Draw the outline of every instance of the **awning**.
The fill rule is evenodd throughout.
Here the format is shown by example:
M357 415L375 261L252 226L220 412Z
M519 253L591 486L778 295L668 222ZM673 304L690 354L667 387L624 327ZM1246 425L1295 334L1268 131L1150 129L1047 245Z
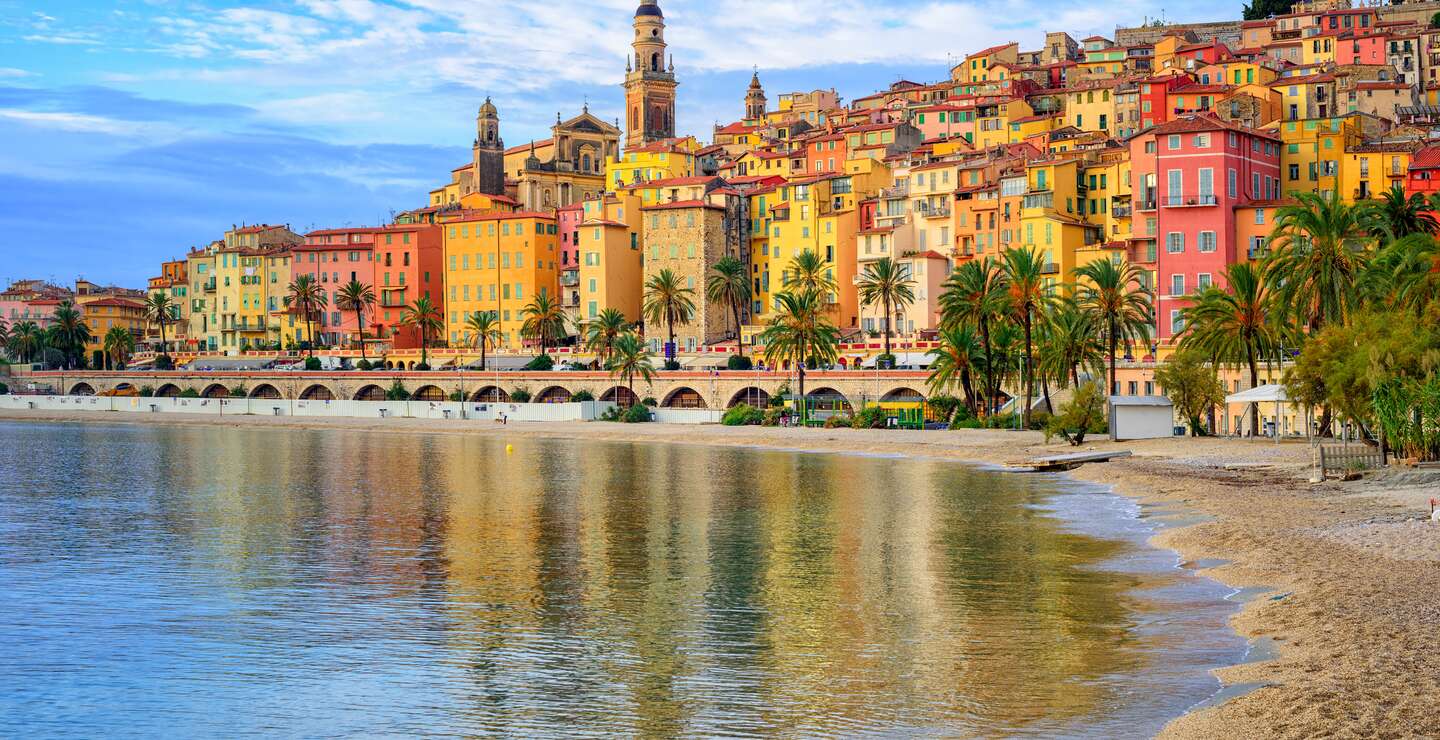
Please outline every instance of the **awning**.
M929 353L917 352L899 352L894 354L896 368L911 367L927 367L933 363L933 358ZM863 368L874 369L879 356L871 356L866 359L862 365Z
M1241 404L1273 402L1286 403L1290 400L1283 386L1276 384L1269 384L1260 386L1227 396L1225 400L1230 404Z
M679 358L678 361L682 368L689 369L705 370L716 369L724 369L728 368L728 355L703 355L691 357Z
M223 371L250 371L267 369L277 360L273 359L260 359L200 358L189 363L187 369L192 370Z

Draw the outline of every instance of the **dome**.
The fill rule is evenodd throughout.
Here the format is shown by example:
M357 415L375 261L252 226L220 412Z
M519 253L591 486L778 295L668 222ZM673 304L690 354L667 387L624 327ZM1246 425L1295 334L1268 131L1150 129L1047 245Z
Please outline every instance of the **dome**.
M498 112L496 106L492 103L488 95L485 101L480 108L479 113L481 117L491 118L498 117Z
M635 15L637 18L645 16L663 17L663 13L656 2L642 2L636 11Z

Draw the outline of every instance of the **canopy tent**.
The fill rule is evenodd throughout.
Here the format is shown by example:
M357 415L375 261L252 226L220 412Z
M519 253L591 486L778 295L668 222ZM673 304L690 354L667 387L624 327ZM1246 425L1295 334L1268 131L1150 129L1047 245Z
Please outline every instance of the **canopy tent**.
M1267 384L1226 396L1226 404L1271 403L1289 403L1290 399L1283 386L1276 384Z

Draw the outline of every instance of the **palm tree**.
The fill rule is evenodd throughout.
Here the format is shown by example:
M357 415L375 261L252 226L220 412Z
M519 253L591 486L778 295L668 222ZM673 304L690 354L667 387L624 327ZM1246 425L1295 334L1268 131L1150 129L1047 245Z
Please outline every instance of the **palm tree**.
M1061 388L1080 387L1079 372L1082 368L1093 373L1103 373L1105 361L1105 349L1101 340L1102 332L1098 331L1095 315L1083 311L1074 301L1062 301L1049 317L1038 359L1039 370L1042 378L1055 380Z
M742 307L748 307L752 296L750 279L747 267L742 261L732 255L724 255L712 267L706 285L706 298L711 302L730 309L735 323L736 338L739 356L744 358L744 349L742 333Z
M811 291L820 294L820 300L827 305L831 302L831 296L838 291L838 286L825 260L812 250L806 248L793 257L783 275L782 286L784 290L791 292L802 291Z
M53 321L49 329L53 345L62 352L66 368L70 369L76 366L86 344L92 340L93 336L80 311L69 301L64 301L55 309Z
M626 332L615 340L613 348L606 362L606 368L611 374L625 382L631 396L634 397L633 383L637 376L649 382L654 376L654 367L641 337L633 332Z
M1023 330L1025 346L1023 376L1025 406L1022 412L1022 422L1028 429L1031 419L1031 404L1034 397L1035 368L1034 363L1034 331L1037 320L1043 321L1054 298L1051 288L1046 284L1044 276L1044 258L1037 248L1013 249L1005 253L1001 266L1008 290L1009 304L1013 319Z
M498 312L492 311L472 312L467 318L465 327L468 339L472 347L479 349L481 354L479 371L484 372L486 368L487 350L492 347L496 347L503 339Z
M675 347L675 324L685 325L689 323L695 312L695 307L692 297L694 291L683 285L681 278L669 269L665 267L645 282L642 310L648 326L662 323L667 327L668 339L667 347ZM667 349L667 363L672 359Z
M1152 294L1142 283L1143 270L1132 263L1098 259L1074 270L1077 278L1084 278L1077 290L1077 302L1080 309L1089 314L1103 331L1109 362L1109 379L1107 396L1115 394L1117 354L1119 342L1148 344L1153 323Z
M928 353L932 358L929 377L927 382L932 391L939 393L959 385L963 391L967 408L973 411L977 402L972 380L982 354L980 343L970 326L956 323L941 326L938 333L938 346Z
M158 328L160 339L160 355L168 360L168 346L166 336L166 326L176 319L174 315L177 305L165 292L157 291L152 293L146 298L145 305L147 320Z
M8 322L2 317L0 317L0 353L4 354L8 357L10 352L11 332L11 328Z
M880 302L883 312L884 355L891 356L891 322L894 315L915 302L915 295L912 288L914 281L910 279L909 271L888 257L884 257L867 265L857 285L858 296L863 306L870 306Z
M47 335L34 321L22 321L11 329L8 343L10 354L19 361L27 364L35 362L35 358L45 350Z
M1313 333L1329 323L1346 323L1357 302L1357 283L1368 260L1366 246L1370 240L1359 209L1343 202L1333 193L1328 197L1312 192L1297 192L1294 196L1299 203L1281 208L1277 214L1268 274L1276 284L1278 305L1302 327Z
M1419 317L1426 307L1440 298L1440 244L1440 240L1429 234L1412 234L1394 241L1378 252L1368 265L1361 282L1362 300L1379 305L1386 305L1413 312Z
M300 274L287 287L288 294L284 299L284 304L288 307L293 307L301 311L306 327L310 356L314 357L317 342L313 329L313 319L316 312L324 309L328 304L328 297L323 287L318 284L313 276L308 274Z
M821 365L834 363L838 359L839 331L826 317L827 305L820 292L813 290L783 291L776 294L776 308L769 323L760 335L763 344L766 362L774 365L788 360L797 370L802 419L805 415L805 370L809 364Z
M596 318L582 325L585 348L594 354L601 365L608 365L609 359L614 352L616 343L622 336L632 333L632 325L620 310L613 308L607 308L599 313Z
M566 315L562 306L546 292L542 292L521 310L521 315L525 317L520 330L521 336L539 342L542 356L548 354L548 348L557 342L565 332Z
M1285 337L1275 309L1278 293L1266 264L1233 263L1226 268L1224 288L1210 287L1196 297L1192 305L1181 310L1185 325L1180 338L1180 350L1194 349L1221 362L1235 366L1242 364L1249 369L1251 388L1258 386L1258 362L1263 356L1268 362L1280 358L1285 345ZM1251 404L1251 436L1259 436L1257 405Z
M133 353L136 345L135 338L129 329L122 327L111 327L103 338L103 346L107 363L117 369L126 364Z
M372 287L357 280L352 280L340 289L336 295L337 308L344 311L351 311L355 312L357 329L362 361L367 361L365 342L365 311L376 303L376 297Z
M939 299L942 326L964 325L978 331L984 356L985 386L983 390L987 413L995 410L999 396L1001 379L996 370L992 332L993 325L1009 313L1009 297L1004 272L999 263L988 256L961 265L946 281Z
M428 343L430 337L439 333L443 330L443 315L439 307L434 304L428 296L421 296L410 306L405 309L400 318L400 325L417 329L420 334L422 353L421 365L428 368ZM308 277L303 275L299 278Z
M1397 183L1388 190L1380 193L1378 198L1359 204L1360 216L1370 234L1375 237L1394 240L1418 233L1436 233L1438 224L1432 212L1434 203L1428 203L1423 196L1417 193L1407 195L1403 187Z

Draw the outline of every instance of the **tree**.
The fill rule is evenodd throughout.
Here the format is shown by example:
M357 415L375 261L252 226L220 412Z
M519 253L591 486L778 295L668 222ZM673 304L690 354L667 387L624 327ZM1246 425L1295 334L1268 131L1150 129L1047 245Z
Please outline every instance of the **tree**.
M1391 241L1419 233L1435 233L1440 226L1432 212L1433 204L1428 202L1419 193L1407 194L1402 186L1397 183L1374 199L1357 205L1359 216L1364 226L1373 237Z
M107 362L113 369L118 369L127 363L134 352L136 344L135 337L129 329L117 326L109 329L103 339L103 348Z
M1043 333L1038 360L1038 369L1042 378L1055 380L1061 388L1080 387L1079 370L1083 368L1095 374L1103 373L1105 353L1094 318L1091 314L1081 311L1075 303L1067 301L1059 304L1047 321L1047 327Z
M1263 20L1275 16L1284 15L1290 12L1295 0L1253 0L1243 7L1242 16L1244 20Z
M644 295L642 310L648 326L663 324L667 327L668 337L668 346L673 347L675 343L675 326L688 324L695 313L692 290L684 285L681 278L668 268L664 268L647 280L644 287ZM671 360L667 352L667 363Z
M7 357L10 356L11 330L10 324L2 317L0 317L0 354L5 354Z
M1369 305L1391 306L1397 309L1409 311L1419 316L1426 307L1440 298L1440 243L1432 234L1416 233L1393 241L1380 250L1370 262L1361 278L1361 299Z
M1366 266L1369 235L1362 222L1360 210L1340 200L1337 194L1326 196L1311 192L1298 192L1293 195L1298 203L1280 208L1277 214L1268 274L1276 282L1278 303L1297 324L1312 333L1331 323L1345 323L1357 302L1359 277Z
M465 326L468 340L472 347L480 350L481 354L479 371L484 372L486 368L487 352L489 348L496 347L503 339L503 335L500 325L498 312L492 311L472 312L467 318Z
M1180 414L1187 420L1193 436L1203 436L1205 433L1201 423L1203 418L1210 409L1224 402L1225 392L1213 366L1209 365L1205 356L1193 350L1178 352L1155 370L1155 378Z
M585 348L594 355L602 366L607 365L610 357L614 352L616 343L620 337L632 332L632 325L620 310L613 308L607 308L599 313L596 318L582 325Z
M767 363L776 364L787 361L797 369L802 418L805 414L805 371L808 366L834 363L838 359L839 331L826 317L827 305L820 292L813 290L786 291L776 294L776 307L769 323L760 335Z
M314 357L317 344L313 328L313 321L315 313L324 309L328 304L328 297L323 287L318 284L313 276L308 274L300 274L288 285L284 303L288 307L292 307L301 312L303 321L305 322L310 356Z
M1106 395L1115 394L1118 346L1122 342L1148 344L1154 322L1152 292L1143 286L1142 279L1144 272L1136 265L1126 262L1118 263L1104 259L1097 259L1075 270L1076 277L1081 279L1077 292L1077 302L1081 310L1092 316L1103 334L1109 361L1109 375Z
M439 307L434 304L428 296L422 295L410 306L403 311L399 323L403 326L414 328L420 333L422 356L421 366L428 368L428 346L430 337L443 331L443 315ZM307 277L302 274L301 278Z
M520 312L524 319L520 330L521 336L539 343L542 356L548 355L548 348L557 343L565 332L566 315L560 303L546 292L542 292L534 297Z
M336 295L337 308L344 311L354 311L362 361L367 361L365 341L365 311L376 304L376 297L372 287L357 280L352 280L341 288Z
M34 321L22 321L11 328L8 347L10 354L18 361L24 363L34 363L45 348L47 338L45 333Z
M928 353L931 357L930 374L927 382L933 393L943 393L959 385L964 394L967 408L974 410L977 402L972 380L982 355L982 349L973 330L969 326L958 324L941 325L937 339L939 345Z
M871 306L879 302L883 311L884 355L891 356L891 322L894 315L915 302L915 295L913 289L914 281L910 279L908 271L888 256L867 264L856 286L861 305Z
M618 378L624 382L632 397L634 397L633 383L637 376L648 382L652 380L654 373L653 365L642 338L633 332L627 332L616 339L613 349L606 362L606 367L613 377Z
M1283 353L1285 333L1276 316L1274 283L1267 272L1267 265L1240 262L1226 267L1224 288L1212 287L1197 296L1193 304L1181 311L1186 325L1180 336L1180 349L1188 349L1226 364L1248 368L1251 388L1258 386L1258 364L1262 357L1268 362L1280 360ZM1259 436L1258 406L1251 404L1251 436Z
M1053 292L1045 281L1044 257L1037 248L1013 249L1005 253L1001 266L1008 290L1009 304L1013 318L1023 329L1025 353L1022 369L1025 405L1022 412L1022 419L1025 427L1029 428L1032 412L1031 407L1034 396L1035 367L1034 358L1034 329L1037 320L1043 320L1054 300Z
M1053 434L1058 434L1073 446L1081 446L1089 430L1104 419L1107 394L1102 393L1097 383L1087 382L1077 388L1072 400L1064 405L1059 413L1048 421L1046 428L1047 442Z
M61 352L67 369L76 367L87 343L91 341L93 336L81 313L69 300L62 302L55 310L52 323L48 331L51 337L50 344Z
M823 258L813 250L804 249L793 257L783 275L782 288L789 292L814 292L819 294L819 300L827 306L831 301L831 296L838 292L838 286L833 277L832 271Z
M148 321L157 327L160 339L160 355L168 360L169 356L166 335L166 328L168 324L175 320L176 303L165 292L157 291L150 294L145 300L145 311Z
M985 377L983 395L987 413L993 412L997 406L1002 377L996 370L992 327L1009 313L1008 292L1003 271L998 263L989 256L961 265L946 281L939 299L942 327L956 325L967 326L978 332L984 358L983 370Z
M711 302L730 309L735 325L736 338L739 357L744 357L744 346L742 334L742 308L748 306L752 296L748 266L733 255L724 255L712 267L706 283L706 298Z

